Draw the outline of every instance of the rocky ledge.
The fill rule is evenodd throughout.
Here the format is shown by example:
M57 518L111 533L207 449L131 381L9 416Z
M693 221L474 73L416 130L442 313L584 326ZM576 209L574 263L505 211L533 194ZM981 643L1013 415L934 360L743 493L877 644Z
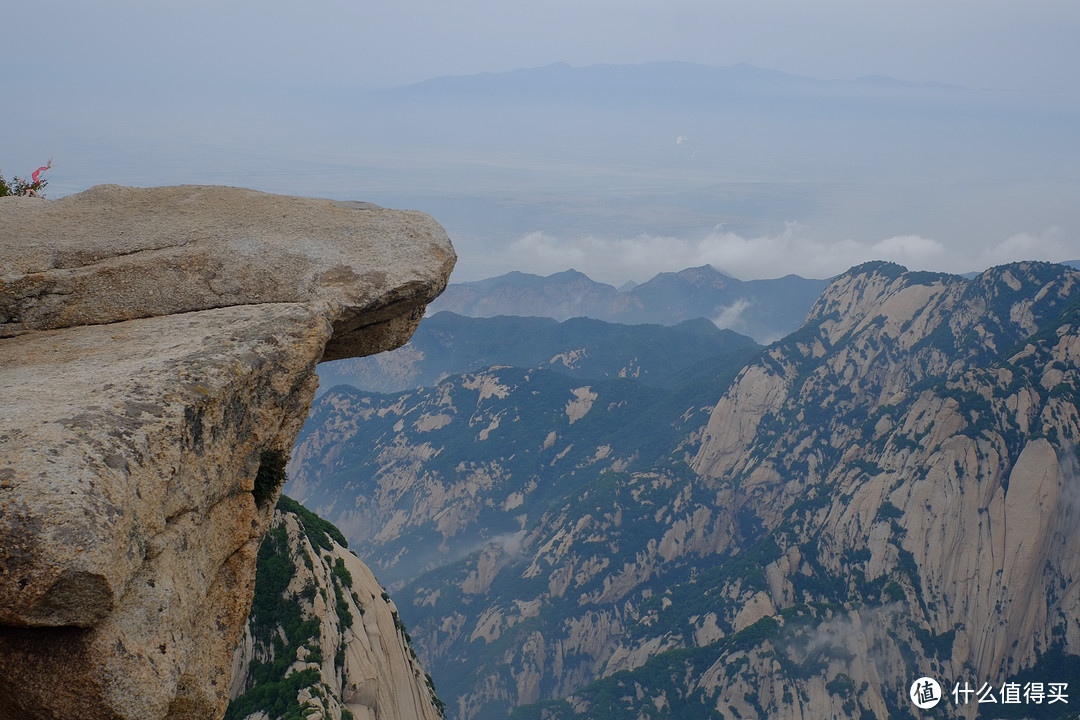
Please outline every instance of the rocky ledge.
M228 699L231 658L250 608L256 555L279 492L284 460L305 417L317 383L315 367L320 360L370 354L400 346L411 335L428 302L443 290L456 256L442 227L421 213L386 210L365 204L278 196L233 188L188 186L147 189L102 186L56 201L16 197L0 201L0 718L220 718Z

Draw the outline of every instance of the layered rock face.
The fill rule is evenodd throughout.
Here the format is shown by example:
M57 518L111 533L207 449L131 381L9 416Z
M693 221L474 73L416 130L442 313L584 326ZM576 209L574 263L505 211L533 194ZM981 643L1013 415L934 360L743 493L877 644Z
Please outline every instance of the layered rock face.
M0 198L0 600L0 716L80 718L213 718L225 712L232 655L250 606L256 555L280 487L281 467L308 410L317 383L314 368L321 359L379 352L405 343L429 301L443 289L456 256L445 234L428 216L364 205L275 196L241 189L193 186L147 189L102 186L64 199Z

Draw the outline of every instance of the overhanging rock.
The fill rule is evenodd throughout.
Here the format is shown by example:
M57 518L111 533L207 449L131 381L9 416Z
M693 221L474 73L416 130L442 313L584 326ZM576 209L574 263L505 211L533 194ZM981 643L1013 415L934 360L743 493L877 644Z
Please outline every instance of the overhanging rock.
M429 302L444 288L456 256L442 228L424 214L216 187L127 188L104 186L60 200L0 198L0 717L119 718L213 718L225 711L231 654L250 607L256 553L279 488L266 488L302 424L316 387L315 366L320 360L379 352L405 343Z
M443 229L433 220L420 212L389 210L366 204L273 195L239 188L187 186L142 189L105 185L55 201L20 198L4 198L0 234L0 337L14 336L27 331L109 323L138 318L249 304L294 302L320 308L335 328L323 359L353 356L387 349L371 339L370 326L414 317L417 322L425 304L442 290L456 257ZM393 344L394 332L389 330L384 342Z

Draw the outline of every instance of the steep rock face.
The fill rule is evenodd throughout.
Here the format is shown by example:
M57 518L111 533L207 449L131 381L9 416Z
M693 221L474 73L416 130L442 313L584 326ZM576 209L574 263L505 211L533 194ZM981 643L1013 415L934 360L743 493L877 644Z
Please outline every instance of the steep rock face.
M437 720L441 715L431 682L421 669L394 604L367 567L345 547L340 531L284 497L271 520L270 533L260 552L255 604L244 637L234 656L228 718L267 718L277 720L286 713L273 710L275 704L298 710L309 720L375 720L383 717L398 720Z
M385 350L405 342L428 301L444 287L455 256L444 232L424 216L220 188L186 187L145 190L107 186L56 201L12 197L0 199L0 312L5 329L0 344L0 627L0 715L34 718L204 718L221 716L227 699L230 658L250 604L256 552L279 488L284 459L302 423L316 386L314 367L326 354Z
M688 425L698 426L710 408L703 395L715 401L725 384L716 377L734 374L755 348L714 356L707 368L709 382L676 382L681 372L662 373L657 364L643 362L661 384L666 374L672 387L654 388L635 378L570 377L557 371L500 367L445 378L434 387L393 395L371 395L346 387L335 388L318 399L290 459L288 491L338 525L387 586L394 590L426 569L453 562L489 543L512 546L547 510L551 501L601 473L648 467L674 444ZM652 353L653 332L636 334L626 329L624 353ZM486 565L467 586L470 593L477 592L494 568ZM624 367L624 358L615 355L616 368ZM684 418L688 404L699 407Z
M718 613L722 639L678 657L658 658L621 679L609 678L576 694L551 717L603 717L611 708L602 698L625 695L621 710L631 714L659 692L674 715L697 711L744 717L901 716L907 712L906 686L921 673L948 685L1037 681L1075 682L1075 656L1080 653L1080 563L1074 551L1078 538L1076 438L1080 437L1080 368L1077 361L1077 273L1058 266L1024 263L991 270L971 282L875 266L859 269L831 285L802 331L777 344L744 372L717 406L694 463L704 485L727 497L736 518L724 534L764 571L759 577L726 573L703 590L708 598L734 598L741 609ZM778 611L740 629L737 619L765 591ZM700 606L702 590L672 587L669 609ZM779 390L773 403L739 402L759 395L762 382ZM675 689L655 681L674 671L686 679ZM974 718L979 704L957 705L947 712Z
M802 421L813 411L848 417L905 399L911 386L929 377L951 377L991 361L1061 312L1080 284L1080 275L1057 265L1025 264L990 271L970 282L961 277L928 273L905 273L898 265L872 264L854 269L832 283L811 310L804 327L766 352L761 361L749 366L714 412L693 465L696 472L709 477L722 477L746 467L757 449L768 445L783 448L791 438L756 432L763 420L774 419L797 406L803 412ZM838 448L840 434L826 440ZM850 420L839 432L852 433ZM821 452L803 453L817 460Z

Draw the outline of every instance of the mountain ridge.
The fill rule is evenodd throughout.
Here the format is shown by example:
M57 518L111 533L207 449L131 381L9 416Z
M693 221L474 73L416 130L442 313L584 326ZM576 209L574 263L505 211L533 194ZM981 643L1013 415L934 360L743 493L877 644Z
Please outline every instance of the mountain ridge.
M753 337L759 342L770 341L798 329L810 307L829 281L804 278L791 274L776 279L740 281L709 265L672 272L662 272L622 293L611 285L591 280L587 275L571 270L544 276L515 272L478 281L450 284L444 293L431 307L431 312L447 310L466 316L519 315L548 316L560 320L579 315L618 323L651 323L669 325L697 317L705 317L728 329Z
M616 324L578 316L560 322L552 318L501 316L472 318L441 310L422 319L410 342L398 350L366 358L336 361L319 366L320 383L330 387L342 383L368 391L386 393L433 386L446 377L502 365L553 370L568 376L598 380L617 377L632 377L644 383L661 387L671 385L707 362L757 345L749 338L729 330L721 330L702 317L669 326ZM677 355L670 353L672 346L681 348Z
M452 716L464 720L502 717L519 705L519 718L609 718L614 713L668 717L905 717L910 679L927 673L945 679L1026 677L1056 658L1080 655L1080 566L1067 549L1077 542L1072 443L1080 434L1080 272L1055 264L1019 263L993 268L972 280L950 274L909 272L891 263L868 263L832 280L800 330L767 347L714 390L716 400L690 394L671 399L678 427L635 465L624 465L635 443L657 433L645 426L621 445L603 440L605 396L593 382L579 394L560 388L560 402L597 396L580 420L557 429L550 453L573 453L564 482L538 481L534 489L498 485L498 467L487 459L463 474L475 484L466 504L450 499L438 513L445 534L488 502L504 528L457 561L421 573L395 592L422 656L432 668ZM426 433L383 444L415 465L399 464L398 485L411 476L436 481L433 459L453 467L457 450ZM495 369L466 379L494 403L477 416L472 436L521 398L508 371ZM370 409L420 418L424 411L407 403ZM407 525L413 500L404 501L395 528ZM959 716L974 717L975 705L954 708ZM395 529L382 534L390 556ZM313 473L319 453L302 460ZM502 423L483 442L499 441ZM463 457L479 458L474 440ZM540 487L554 491L536 504Z
M442 717L441 704L409 644L409 637L395 606L368 568L347 550L347 542L338 529L284 495L277 501L267 534L260 548L253 608L234 656L226 720L308 717L343 720L389 717L399 720L437 720Z
M436 92L459 93L473 86L484 85L491 87L520 87L534 81L541 87L548 84L564 89L567 82L597 83L609 86L632 82L667 80L674 76L692 78L697 89L744 84L826 88L867 86L897 90L927 90L945 92L990 93L1014 93L1018 91L1000 89L972 88L960 85L912 81L884 75L867 75L854 78L819 78L765 68L744 62L722 66L680 61L651 61L631 64L601 63L577 66L564 62L508 70L432 77L418 82L373 92L392 97L418 92Z

